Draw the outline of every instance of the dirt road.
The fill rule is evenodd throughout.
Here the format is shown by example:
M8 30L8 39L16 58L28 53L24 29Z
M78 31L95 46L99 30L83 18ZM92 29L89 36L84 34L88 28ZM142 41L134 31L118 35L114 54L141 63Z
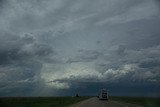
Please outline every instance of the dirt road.
M144 107L142 106L131 104L125 103L121 103L114 101L99 100L98 98L95 97L91 98L87 100L80 102L69 107Z

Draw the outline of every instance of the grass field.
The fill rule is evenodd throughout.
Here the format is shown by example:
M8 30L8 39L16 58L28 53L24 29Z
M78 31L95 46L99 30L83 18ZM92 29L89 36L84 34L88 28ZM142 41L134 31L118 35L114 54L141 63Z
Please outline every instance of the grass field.
M5 98L0 98L0 107L66 107L73 104L86 99L91 98L89 97L3 97ZM120 101L120 102L131 103L135 104L142 105L145 107L160 107L160 98L155 98L139 97L116 97L113 96L109 97L109 100Z
M8 97L6 98L0 98L0 107L67 107L67 106L78 102L86 99L90 97Z
M123 102L135 104L142 105L145 107L160 107L160 98L156 98L146 97L113 97L113 96L109 98L111 100Z

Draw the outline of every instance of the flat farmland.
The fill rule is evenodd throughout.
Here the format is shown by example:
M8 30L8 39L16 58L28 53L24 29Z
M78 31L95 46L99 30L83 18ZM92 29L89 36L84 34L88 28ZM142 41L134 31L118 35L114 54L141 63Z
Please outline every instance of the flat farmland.
M0 101L0 107L66 107L72 104L79 102L88 98L90 97L4 97L2 98L1 96Z
M89 107L89 105L91 105L97 107L101 106L105 107L105 105L108 107L110 107L107 105L111 105L111 107L113 107L113 105L116 107L123 106L121 107L126 106L124 107L128 106L129 107L136 106L138 107L138 105L144 107L160 107L160 98L142 97L122 97L111 96L109 97L109 101L99 101L98 98L94 97L82 96L84 97L1 97L0 100L0 107L80 107L84 105L86 105Z
M110 97L110 100L119 102L124 103L128 103L141 105L145 107L160 107L160 97L156 98L152 97L128 97L124 96L116 97L118 96L114 96Z

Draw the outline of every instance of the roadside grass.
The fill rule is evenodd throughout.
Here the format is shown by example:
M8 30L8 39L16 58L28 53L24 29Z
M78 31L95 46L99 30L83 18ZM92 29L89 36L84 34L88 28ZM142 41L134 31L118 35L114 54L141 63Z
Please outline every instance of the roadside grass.
M159 98L145 97L119 97L111 96L109 99L111 100L118 101L122 102L135 104L144 106L145 107L160 107L160 96Z
M89 98L90 97L2 97L4 98L0 98L0 107L66 107L68 106L76 103Z

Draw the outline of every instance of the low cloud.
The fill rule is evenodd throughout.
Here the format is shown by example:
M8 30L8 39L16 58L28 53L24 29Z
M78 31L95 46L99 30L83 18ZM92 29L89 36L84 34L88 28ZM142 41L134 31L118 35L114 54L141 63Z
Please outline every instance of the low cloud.
M51 76L51 79L47 81L58 83L56 82L64 83L62 82L66 83L67 82L68 84L76 82L76 83L83 82L87 82L89 81L101 83L99 82L108 82L106 83L114 82L112 83L116 82L116 83L120 81L123 82L127 82L128 80L128 84L131 82L137 82L137 84L141 84L141 82L147 82L145 81L156 83L160 82L159 81L159 68L158 64L159 60L158 61L159 51L159 46L155 46L157 47L153 47L136 51L125 50L125 56L118 56L115 54L117 57L115 58L117 59L112 59L114 56L115 55L111 52L107 57L103 54L101 54L99 59L96 59L95 60L96 64L95 64L91 62L85 62L87 66L83 65L84 64L80 61L76 62L71 62L74 64L69 65L65 68L63 69L64 73L61 74L57 76ZM102 61L100 58L106 59L104 61L100 63L99 61ZM50 73L47 75L56 75L56 73ZM96 68L93 67L93 68L90 66L96 66ZM116 53L117 51L114 50L113 52ZM113 65L118 65L116 66Z

